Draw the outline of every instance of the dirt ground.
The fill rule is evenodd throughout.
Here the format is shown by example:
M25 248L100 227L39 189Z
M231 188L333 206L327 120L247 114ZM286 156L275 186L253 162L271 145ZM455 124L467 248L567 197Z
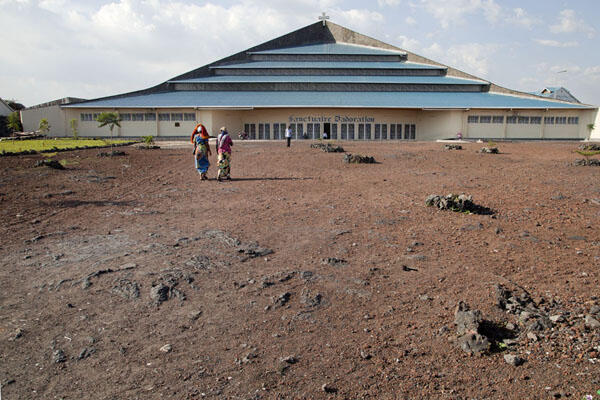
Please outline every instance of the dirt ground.
M124 146L126 157L98 157L99 149L60 153L54 158L67 160L66 171L33 166L40 156L0 157L1 268L0 273L0 377L2 399L453 399L579 399L600 389L600 285L600 167L572 166L578 143L499 143L501 154L479 154L482 144L467 143L462 150L444 150L441 143L339 142L347 152L376 157L377 164L345 164L341 153L326 153L310 147L310 141L256 143L237 141L233 150L232 181L216 183L214 155L208 181L200 182L188 145L147 150ZM505 334L491 337L492 349L484 354L470 354L462 350L454 322L457 303L462 300L481 312L489 327ZM428 194L467 193L477 203L494 211L491 215L464 214L424 206ZM498 307L497 285L531 297L511 311ZM523 365L510 365L504 357L510 354L523 358Z

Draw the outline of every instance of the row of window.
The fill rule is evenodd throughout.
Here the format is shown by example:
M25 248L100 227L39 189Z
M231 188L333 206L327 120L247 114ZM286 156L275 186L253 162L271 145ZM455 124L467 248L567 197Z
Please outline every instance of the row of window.
M467 116L467 123L479 123L484 124L488 123L497 124L503 124L505 116L475 115ZM529 124L540 125L542 122L542 116L506 116L506 124ZM544 118L544 124L547 125L565 125L563 124L575 125L579 124L579 117L562 117L548 116Z
M196 117L195 113L158 113L158 121L196 121ZM122 121L134 121L138 122L143 121L157 121L156 113L120 113L119 116ZM96 121L100 113L80 113L80 121Z
M340 123L342 124L330 123L323 124L317 123L291 123L288 126L292 132L292 138L297 139L315 139L322 138L325 134L328 139L352 140L356 139L363 140L387 140L388 138L394 140L415 140L416 136L416 124L356 124ZM273 133L271 137L271 124L267 123L257 123L259 124L245 123L244 130L249 139L285 139L286 123L272 123Z

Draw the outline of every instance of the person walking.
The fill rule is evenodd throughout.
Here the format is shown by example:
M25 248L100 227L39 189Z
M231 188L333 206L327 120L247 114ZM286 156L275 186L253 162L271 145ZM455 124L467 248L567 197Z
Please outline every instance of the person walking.
M222 179L226 179L231 180L230 172L231 160L231 153L232 151L231 146L233 146L233 142L225 126L220 129L220 133L217 138L217 144L216 142L218 157L218 165L219 167L217 175L217 181L221 181Z
M285 136L287 141L287 147L290 147L292 135L292 131L289 125L285 132Z
M194 144L194 150L195 166L202 179L200 180L208 180L207 173L210 165L209 158L211 152L209 142L209 135L206 129L202 124L198 124L194 130L192 137L192 141Z

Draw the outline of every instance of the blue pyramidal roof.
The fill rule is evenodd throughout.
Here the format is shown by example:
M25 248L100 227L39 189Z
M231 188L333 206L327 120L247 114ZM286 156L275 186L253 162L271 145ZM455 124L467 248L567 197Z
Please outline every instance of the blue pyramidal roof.
M333 24L324 26L314 24L231 56L180 75L149 89L63 106L70 108L170 108L192 107L205 108L224 107L242 108L325 107L358 108L455 109L479 108L532 109L570 109L595 108L587 105L567 103L500 88L487 81L408 52Z

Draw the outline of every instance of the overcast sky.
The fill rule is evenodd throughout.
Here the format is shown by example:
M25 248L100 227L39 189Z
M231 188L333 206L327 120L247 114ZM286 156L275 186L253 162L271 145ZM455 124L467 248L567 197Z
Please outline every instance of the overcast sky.
M0 0L0 98L15 99L28 106L68 96L91 99L150 87L183 73L313 23L324 10L335 23L415 53L419 54L509 88L531 92L547 86L565 86L582 102L600 105L600 0L381 0L368 2L351 0L231 0L208 1L173 0Z

